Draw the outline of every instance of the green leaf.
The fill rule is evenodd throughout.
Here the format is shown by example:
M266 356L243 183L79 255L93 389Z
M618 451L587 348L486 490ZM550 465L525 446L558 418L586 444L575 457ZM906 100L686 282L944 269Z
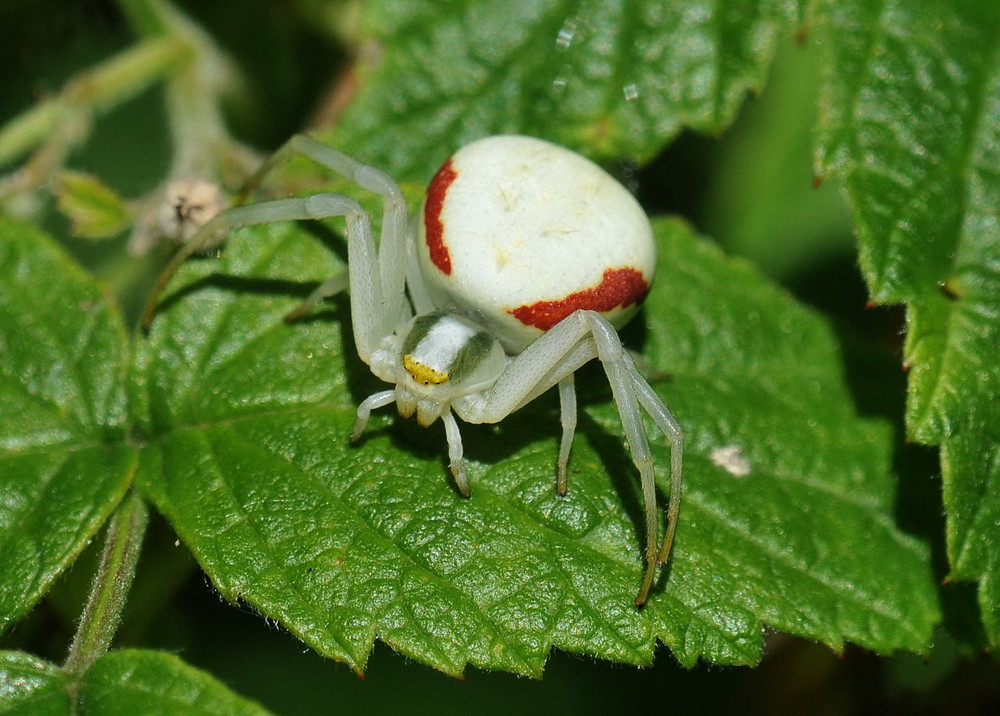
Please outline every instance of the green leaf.
M674 241L662 245L660 284L670 280L666 301L655 305L660 330L651 329L645 352L652 365L664 367L683 388L670 392L670 403L685 423L689 456L684 511L678 531L678 547L684 550L689 529L701 526L699 552L691 559L693 584L676 590L710 604L722 573L742 606L772 626L838 646L843 638L884 653L896 648L926 650L930 626L939 618L926 549L892 525L895 485L891 475L888 425L858 418L844 378L838 345L828 325L765 283L742 261L725 262L709 244ZM748 463L750 473L745 476L717 450L735 445ZM680 580L679 557L674 578Z
M448 673L461 673L467 664L538 676L551 647L633 664L649 664L659 639L683 662L754 663L761 652L764 623L839 647L846 639L880 651L927 649L938 611L927 549L894 528L888 427L855 416L833 338L826 326L740 262L729 261L679 223L659 222L660 278L646 304L647 356L659 391L688 431L686 490L672 567L642 612L631 605L642 571L640 497L606 382L595 365L580 382L583 414L572 457L569 496L556 498L553 482L559 410L546 397L496 426L464 426L473 497L461 499L447 476L445 443L440 424L424 429L380 411L357 448L346 442L359 401L385 386L369 375L342 329L350 316L344 296L299 325L285 325L280 317L338 265L308 231L286 224L234 233L222 257L185 264L138 358L134 395L147 441L137 479L144 492L170 521L227 600L244 602L281 623L319 652L362 669L375 639ZM663 439L654 446L658 466L669 464ZM661 467L658 482L666 491L670 478Z
M374 59L358 67L360 89L329 140L338 147L364 146L370 162L399 179L425 181L455 148L484 135L519 131L609 156L648 159L685 125L704 131L718 131L732 119L748 90L761 86L780 30L792 15L791 4L782 0L683 0L667 3L656 0L545 0L516 0L500 3L460 1L447 3L445 10L440 2L386 0L366 4L367 43L382 49L363 54Z
M23 714L35 716L42 716L46 714L70 714L71 705L65 677L56 665L22 652L0 651L0 714Z
M56 179L56 192L59 209L72 221L72 233L76 236L95 239L109 238L117 235L125 229L130 220L129 210L122 198L93 175L70 171L61 171Z
M175 656L162 652L142 650L122 650L109 653L100 658L85 674L79 697L87 715L114 714L176 714L261 715L269 713L263 707L234 693L210 675L187 664Z
M857 1L829 3L830 35L846 40L830 43L819 158L822 169L843 173L858 227L862 264L874 301L907 303L909 327L905 353L910 372L907 419L911 439L941 446L952 579L981 579L980 602L992 645L1000 645L997 586L1000 575L1000 470L996 444L1000 443L1000 374L994 365L1000 352L1000 111L1000 4L896 0L877 4Z
M0 630L27 611L47 590L56 577L90 541L124 493L136 464L136 451L124 443L126 431L125 379L128 361L124 329L118 311L92 279L35 229L7 220L0 220L0 465L4 498L0 503Z
M986 425L979 423L980 418L977 414L958 434L942 442L942 463L945 475L945 503L949 511L948 544L952 567L951 579L979 579L979 602L985 629L992 643L1000 643L1000 517L1000 438L996 431L996 422Z

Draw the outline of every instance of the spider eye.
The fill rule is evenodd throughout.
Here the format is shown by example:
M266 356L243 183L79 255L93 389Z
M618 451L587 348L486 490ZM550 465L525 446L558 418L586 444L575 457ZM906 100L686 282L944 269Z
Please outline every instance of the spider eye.
M414 359L410 353L403 356L403 364L405 369L413 378L417 382L424 385L437 385L448 381L450 376L447 372L437 370L429 366Z

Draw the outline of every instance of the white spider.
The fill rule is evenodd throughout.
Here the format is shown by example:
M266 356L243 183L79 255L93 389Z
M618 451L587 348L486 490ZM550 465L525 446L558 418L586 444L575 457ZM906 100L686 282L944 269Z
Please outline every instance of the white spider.
M409 222L403 193L388 175L305 136L295 136L260 169L251 186L291 153L301 153L385 200L380 242L376 245L369 218L355 200L335 193L285 199L232 208L217 215L180 251L161 276L147 306L144 326L151 322L158 296L181 262L224 231L240 225L343 216L346 221L350 299L354 337L359 356L378 377L395 387L371 395L360 404L351 440L357 442L373 410L396 402L399 413L427 427L440 417L445 427L452 475L463 496L470 493L457 417L469 423L496 423L556 385L560 395L562 435L557 462L557 493L566 494L568 461L576 422L575 371L596 356L605 370L641 483L645 507L646 569L635 602L644 605L659 564L667 562L677 522L681 489L682 433L678 422L638 371L616 332L638 310L652 279L656 255L653 234L646 215L626 189L595 164L570 150L536 139L517 136L490 137L467 145L450 158L432 179L416 230ZM671 487L664 540L659 544L653 463L641 412L647 412L671 446ZM348 285L340 275L322 284L292 316L301 316L323 298Z

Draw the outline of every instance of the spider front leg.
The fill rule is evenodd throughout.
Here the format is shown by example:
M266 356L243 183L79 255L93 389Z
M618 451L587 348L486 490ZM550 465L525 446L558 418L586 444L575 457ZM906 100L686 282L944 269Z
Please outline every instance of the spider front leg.
M246 196L275 168L294 155L303 155L327 169L347 179L361 188L383 197L383 211L380 237L373 271L366 274L375 278L381 290L382 303L374 307L378 315L370 317L377 325L373 332L379 336L387 335L396 329L401 316L408 319L408 310L405 306L404 284L407 265L408 235L408 210L403 193L393 179L380 170L361 163L334 148L303 135L296 135L270 157L244 187L241 197ZM322 284L297 308L286 316L286 320L294 320L307 314L309 310L324 298L333 295L346 287L342 276L335 276ZM352 297L352 313L360 308L366 311L373 307L367 306L355 307ZM357 286L357 281L351 281L352 286Z
M344 215L348 226L348 233L367 235L370 242L372 233L368 217L356 202L344 196L333 194L318 194L310 197L276 200L253 205L230 208L218 214L200 228L198 232L175 254L159 276L147 301L143 315L142 327L147 330L155 317L161 295L166 286L186 260L200 251L218 235L242 226L265 224L304 219L319 219Z
M384 172L358 162L333 148L302 135L296 135L268 160L248 183L244 196L262 181L272 169L293 154L302 154L365 189L383 197L384 212L380 240L376 247L369 217L355 200L336 194L319 194L308 197L275 200L231 208L217 215L203 226L178 252L160 275L148 300L143 316L143 328L148 329L153 320L160 296L170 280L185 260L200 251L219 235L239 226L341 216L345 217L348 246L348 282L339 275L325 282L298 308L288 315L292 318L304 315L315 303L349 284L351 292L352 325L359 355L366 364L370 364L372 354L384 337L393 333L401 321L409 316L409 308L405 301L405 276L407 260L407 209L404 197L397 184Z
M639 471L644 503L646 540L645 556L646 570L634 603L640 608L646 601L658 566L669 559L679 511L682 477L682 431L676 420L638 371L611 324L596 311L578 310L561 321L510 361L493 387L484 392L456 399L454 409L467 422L498 422L554 385L559 384L563 430L558 467L557 489L565 486L565 467L576 419L566 418L566 411L575 408L575 394L570 380L576 369L595 356L600 360L608 378L634 463ZM642 418L644 409L669 441L671 450L671 487L667 513L666 532L662 543L658 542L657 505L654 465Z

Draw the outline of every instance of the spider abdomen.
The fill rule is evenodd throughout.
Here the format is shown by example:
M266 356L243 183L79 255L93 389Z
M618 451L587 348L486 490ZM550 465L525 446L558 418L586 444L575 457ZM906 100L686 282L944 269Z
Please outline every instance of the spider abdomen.
M633 196L621 184L593 162L565 148L541 140L522 136L495 136L474 142L460 149L439 170L428 188L418 242L421 271L430 295L439 309L466 315L498 337L507 352L517 353L577 308L601 312L616 328L624 325L641 305L654 275L655 245L648 218Z

